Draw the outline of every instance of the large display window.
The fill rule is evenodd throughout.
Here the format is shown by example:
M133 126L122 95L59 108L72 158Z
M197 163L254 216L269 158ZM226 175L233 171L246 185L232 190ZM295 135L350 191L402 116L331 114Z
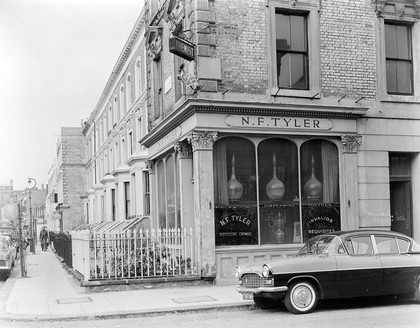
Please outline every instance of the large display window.
M217 141L214 146L215 225L216 246L238 245L300 243L317 234L340 229L338 150L334 143L327 140L317 139L305 141L282 138L271 138L255 141L240 137L226 137Z
M158 224L159 228L178 228L181 226L180 207L180 201L178 187L179 189L179 170L175 154L171 154L166 157L158 161L156 166L157 186L159 191L157 195Z
M214 161L215 213L216 219L215 223L216 227L216 245L231 245L258 244L257 200L255 148L253 143L246 139L237 137L223 138L217 142L215 149Z

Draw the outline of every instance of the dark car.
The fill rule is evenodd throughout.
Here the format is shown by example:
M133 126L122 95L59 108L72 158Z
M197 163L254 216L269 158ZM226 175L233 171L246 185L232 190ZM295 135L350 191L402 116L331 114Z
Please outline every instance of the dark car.
M238 292L242 293L244 299L254 300L255 304L262 308L273 308L283 301L289 311L296 314L309 313L315 309L318 299L325 299L404 294L412 293L415 297L416 301L420 303L420 246L411 238L400 233L378 230L357 230L353 231L343 231L319 235L308 240L301 250L293 257L236 267L236 274L239 279Z

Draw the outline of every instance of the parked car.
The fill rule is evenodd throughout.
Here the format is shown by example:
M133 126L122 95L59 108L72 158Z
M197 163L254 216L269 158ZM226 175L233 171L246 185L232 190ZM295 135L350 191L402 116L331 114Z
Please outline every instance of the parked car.
M0 232L0 237L3 236L4 236L8 237L11 242L11 243L14 247L14 259L18 258L17 257L17 254L19 250L19 244L18 240L14 238L11 234L2 232Z
M378 230L357 230L353 231L343 231L319 235L308 240L296 256L236 267L236 275L239 279L239 285L236 290L242 294L244 299L254 300L255 304L263 309L277 307L282 301L290 312L297 314L309 313L315 309L318 299L349 298L355 297L389 295L412 293L415 297L416 301L420 303L420 246L411 238L400 233Z
M5 275L3 276L8 276L14 265L15 260L16 256L16 249L13 245L11 238L9 236L1 235L0 236L0 274Z

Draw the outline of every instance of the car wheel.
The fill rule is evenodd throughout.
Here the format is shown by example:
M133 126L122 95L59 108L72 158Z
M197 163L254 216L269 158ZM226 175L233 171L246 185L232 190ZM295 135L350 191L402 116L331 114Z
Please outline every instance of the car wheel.
M274 309L279 307L279 303L278 301L276 302L275 300L264 297L259 297L256 295L254 295L254 302L259 308L263 310L270 309Z
M287 291L285 298L284 303L287 309L291 312L295 314L302 314L309 313L314 310L316 306L318 298L318 294L316 289L313 284L307 281L298 281L290 285Z

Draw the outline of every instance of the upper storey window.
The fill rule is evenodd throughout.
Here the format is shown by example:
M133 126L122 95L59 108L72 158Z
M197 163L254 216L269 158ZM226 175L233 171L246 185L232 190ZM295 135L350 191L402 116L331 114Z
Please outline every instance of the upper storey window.
M386 82L388 94L411 95L413 94L413 64L411 40L411 26L404 24L397 24L386 22L385 25L385 45L386 67Z
M287 97L320 98L321 91L320 60L319 19L319 0L308 0L296 2L292 2L287 0L279 0L275 1L269 1L270 15L269 23L270 35L270 74L269 79L271 87L271 95L276 96Z
M307 20L305 14L293 14L276 12L276 47L277 83L279 88L307 90L309 87L308 45L307 36Z
M420 71L419 69L420 57L416 41L420 38L420 24L417 22L420 17L420 9L413 0L391 0L387 1L378 1L376 5L376 13L378 17L378 40L377 44L378 60L378 88L379 100L387 102L411 102L418 103L420 100Z

